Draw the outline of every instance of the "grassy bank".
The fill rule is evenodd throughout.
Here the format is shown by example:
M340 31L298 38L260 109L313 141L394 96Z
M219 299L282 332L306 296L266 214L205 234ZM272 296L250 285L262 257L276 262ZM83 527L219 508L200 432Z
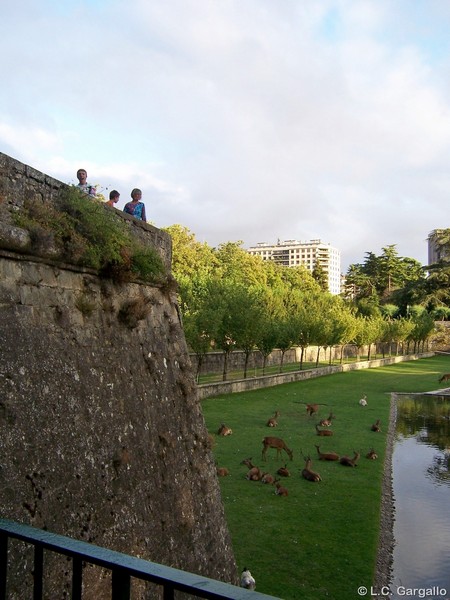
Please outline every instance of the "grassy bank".
M220 479L222 494L236 558L240 568L247 566L256 578L259 591L286 599L315 599L325 597L341 600L358 597L358 586L372 586L378 544L381 485L390 400L390 392L423 392L446 386L437 382L439 373L450 372L449 357L435 357L376 369L370 369L328 376L266 389L204 400L202 406L209 431L215 434L222 422L233 429L230 437L216 437L214 452L218 466L229 468L230 475ZM247 468L239 463L247 457L253 457L253 463L273 474L286 463L292 475L281 482L289 491L289 497L276 496L274 486L245 480ZM261 457L262 437L270 435L283 438L294 454L291 462L286 454L278 461L275 450L269 450L265 464ZM341 455L358 451L362 454L357 468L345 467L335 462L318 461L316 443L322 452L334 451ZM333 437L320 437L316 435L314 424L331 412L337 416L332 425ZM313 469L321 474L322 482L314 483L302 479L303 454L313 457ZM318 416L307 416L304 403L321 403ZM275 430L266 426L267 419L277 410L281 413ZM365 455L373 446L380 457L374 461L366 459ZM371 432L371 426L377 419L381 420L381 433ZM362 408L357 400L367 394L368 407Z

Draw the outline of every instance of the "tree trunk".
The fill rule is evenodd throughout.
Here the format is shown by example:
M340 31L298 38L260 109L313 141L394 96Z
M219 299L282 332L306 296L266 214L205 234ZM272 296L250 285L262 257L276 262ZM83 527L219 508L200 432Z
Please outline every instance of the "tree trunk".
M304 346L301 346L300 364L300 369L301 371L303 367L304 351L305 350Z
M227 380L228 368L228 358L229 352L225 351L224 352L223 371L223 381L225 381Z
M249 352L245 352L244 372L243 376L245 378L243 379L247 378L247 374L248 364L250 354Z
M199 378L202 364L203 364L204 354L198 354L196 355L197 359L196 380L197 384L199 382Z
M318 367L320 355L320 346L318 346L317 354L316 359L316 368Z

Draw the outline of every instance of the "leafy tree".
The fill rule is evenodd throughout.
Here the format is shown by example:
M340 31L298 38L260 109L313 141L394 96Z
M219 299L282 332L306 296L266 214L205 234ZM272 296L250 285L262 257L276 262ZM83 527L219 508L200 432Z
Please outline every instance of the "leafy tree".
M281 357L279 367L279 373L282 373L285 354L294 344L294 325L293 320L291 316L287 316L282 319L278 319L274 322L276 329L277 340L276 344L281 353Z
M391 340L396 344L396 355L398 355L399 344L403 345L402 346L402 354L404 351L403 344L408 338L414 326L413 322L408 318L397 318L391 322L390 327Z
M223 280L248 287L260 284L266 285L266 276L264 268L264 261L258 256L251 255L241 247L242 241L222 243L213 251L218 264L216 276L222 278Z
M172 241L172 272L179 286L179 300L181 312L185 315L203 301L205 294L211 293L210 282L214 279L218 266L218 262L212 249L205 243L201 243L197 241L194 234L187 228L177 224L166 228L165 231L170 234Z
M214 275L219 264L213 250L205 243L201 243L196 240L195 235L187 228L179 224L175 224L163 229L171 236L172 242L172 272L177 281L196 279L204 279L209 278Z
M255 295L248 289L242 285L236 285L228 281L216 282L220 296L218 303L221 313L221 318L217 329L216 344L224 353L223 380L227 380L229 354L237 347L242 348L246 355L245 375L250 352L256 345L262 316L260 306Z
M432 316L434 320L438 321L439 320L444 321L450 319L450 307L446 307L442 306L441 307L434 309L431 313Z
M380 309L381 315L385 318L393 318L397 315L399 311L399 307L394 304L385 304L380 307Z
M407 308L407 312L409 317L417 318L421 316L426 310L424 306L420 304L415 304Z
M381 331L380 318L361 317L357 321L357 329L353 341L357 348L357 360L360 360L360 354L362 346L368 346L368 361L370 357L370 347L380 336Z
M219 326L223 317L224 306L220 288L211 281L202 298L197 298L197 303L195 307L185 313L183 320L185 334L188 345L196 355L197 361L197 369L196 373L197 381L199 376L205 355L210 351L215 340L218 336Z
M224 354L223 369L223 381L227 381L229 355L236 348L236 340L234 336L235 327L234 316L238 309L233 287L224 285L220 287L222 288L222 293L219 301L221 309L221 318L217 329L215 341L217 347L222 350Z
M348 269L346 276L344 290L345 288L345 296L354 300L362 298L369 298L375 296L375 286L370 276L365 271L365 265L357 263L359 264L351 264Z
M372 318L378 318L381 314L380 306L378 297L374 295L370 297L360 299L355 303L357 311L357 316Z
M330 313L331 322L329 342L330 348L330 365L331 363L331 348L334 346L341 346L340 357L340 363L343 363L343 354L345 346L353 339L357 329L356 318L351 310L340 298L334 297L332 309Z
M379 273L381 280L378 290L381 297L389 298L394 290L403 287L409 282L417 282L423 279L424 276L421 264L415 259L404 257L399 257L395 244L382 248L383 251L379 259L380 264Z
M330 294L324 294L315 298L316 310L311 314L310 325L310 339L312 344L317 346L316 367L319 365L320 350L323 346L326 355L327 348L333 344L335 337L334 320L335 314L333 310L333 305L334 299Z
M381 338L383 331L383 326L384 320L380 317L376 318L367 319L365 324L368 348L368 353L367 360L370 360L372 346Z
M422 288L424 291L424 296L422 302L427 308L429 310L434 310L440 307L450 307L450 265L443 263L439 263L429 268L429 274Z
M420 346L422 343L422 350L424 346L427 339L435 328L433 316L424 311L422 313L413 317L413 322L414 326L408 338L408 339L414 343L414 352L420 351Z
M292 294L288 310L292 317L293 337L294 343L301 348L300 361L299 368L302 369L305 352L307 348L312 342L314 328L316 320L315 313L317 306L316 302L317 294L311 293L301 293L298 291Z
M346 284L347 292L352 291L351 297L357 300L376 297L379 303L388 303L394 291L412 282L416 283L424 278L423 270L419 262L413 259L399 256L395 245L390 245L383 248L381 256L377 256L372 252L366 252L365 263L350 265L346 277Z
M328 290L328 276L324 269L319 260L316 260L313 267L312 274L311 272L313 278L318 284L322 290L322 291L327 292Z
M258 295L250 289L239 287L234 290L234 295L233 302L238 304L238 309L234 316L233 331L233 335L236 341L236 345L243 351L245 356L244 369L244 379L247 375L249 358L251 353L259 342L265 324L262 304Z
M259 338L257 343L259 351L260 351L263 357L263 366L262 370L264 376L268 356L269 356L276 346L279 340L279 330L277 321L272 317L266 315L266 316L263 322L263 326L260 332Z

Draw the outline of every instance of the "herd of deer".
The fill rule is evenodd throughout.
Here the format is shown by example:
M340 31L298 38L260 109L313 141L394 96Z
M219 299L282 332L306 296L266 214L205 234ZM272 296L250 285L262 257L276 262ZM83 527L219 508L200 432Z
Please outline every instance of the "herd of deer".
M275 494L282 496L288 496L288 489L281 484L280 477L289 477L290 473L286 465L278 469L275 477L254 464L251 457L243 460L240 464L247 466L248 470L245 476L248 481L257 481L275 486ZM265 436L262 441L262 460L267 462L267 450L276 449L276 459L281 460L283 450L292 462L294 451L290 449L282 438L271 436ZM319 445L314 445L317 451L318 459L324 461L335 461L346 467L356 467L360 457L360 452L353 450L353 457L345 455L341 456L335 452L321 452ZM322 480L320 474L312 470L312 459L309 455L303 457L305 465L301 471L301 475L306 481L318 482ZM330 428L335 415L331 411L328 417L319 421L315 426L317 436L328 437L332 436L333 432ZM310 417L317 414L319 410L319 404L306 404L306 412ZM266 425L273 428L278 426L279 411L267 420ZM232 434L232 430L222 423L217 433L221 436L227 436ZM372 447L365 457L370 460L376 460L379 456ZM224 477L230 473L226 467L217 467L217 474ZM379 418L371 427L371 431L381 432ZM367 406L366 395L358 402L362 406Z

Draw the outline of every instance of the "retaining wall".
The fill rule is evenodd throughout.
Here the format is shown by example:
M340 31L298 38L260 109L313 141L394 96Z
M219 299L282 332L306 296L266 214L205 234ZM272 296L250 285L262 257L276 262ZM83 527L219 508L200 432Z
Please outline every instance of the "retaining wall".
M269 387L286 383L291 383L332 374L362 369L373 368L394 364L401 362L434 356L433 352L427 353L415 354L378 359L340 365L333 365L300 371L256 377L251 377L244 379L200 385L198 387L200 400L212 397L231 393L242 392Z

